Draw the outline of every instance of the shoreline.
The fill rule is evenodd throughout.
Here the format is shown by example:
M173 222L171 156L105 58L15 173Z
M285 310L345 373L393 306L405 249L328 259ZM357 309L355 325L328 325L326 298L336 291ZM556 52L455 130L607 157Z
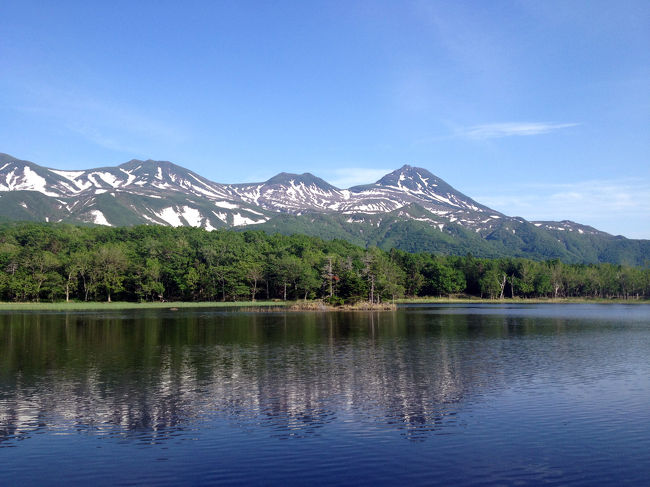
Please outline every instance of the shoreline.
M56 311L85 311L119 310L126 309L163 309L174 310L184 308L263 308L286 307L289 305L284 302L264 301L212 302L177 302L173 301L167 302L135 302L117 301L109 303L105 302L66 302L0 302L0 311L16 311L20 310L31 311L45 310Z
M475 298L423 297L424 298L398 299L395 304L389 303L372 304L364 302L348 305L332 306L320 301L277 301L195 302L65 302L0 302L0 311L93 311L137 309L162 309L173 310L192 308L253 308L261 311L265 308L270 309L292 311L317 311L321 312L344 311L393 311L402 305L419 304L492 304L496 305L511 304L626 304L635 305L650 304L650 299L645 299L565 298L530 299L522 298L488 299Z
M396 304L650 304L650 299L644 298L631 298L627 299L619 298L590 298L582 297L560 298L514 298L494 299L473 297L469 298L443 297L424 297L420 298L404 298L396 300Z

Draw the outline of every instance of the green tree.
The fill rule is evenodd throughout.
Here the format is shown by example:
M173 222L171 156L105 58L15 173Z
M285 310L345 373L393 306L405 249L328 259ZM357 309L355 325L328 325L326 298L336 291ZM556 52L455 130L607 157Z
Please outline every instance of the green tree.
M106 244L97 248L93 254L93 268L96 285L103 289L106 294L107 302L111 302L111 296L123 289L122 285L124 280L128 262L125 252L121 246L113 244Z

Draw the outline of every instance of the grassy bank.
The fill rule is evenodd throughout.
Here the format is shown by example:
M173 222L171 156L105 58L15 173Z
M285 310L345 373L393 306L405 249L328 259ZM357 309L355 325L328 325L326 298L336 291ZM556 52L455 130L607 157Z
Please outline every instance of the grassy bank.
M177 309L200 308L255 308L260 310L264 308L287 309L293 311L344 311L355 310L364 311L393 310L397 307L391 303L373 304L363 302L352 305L331 306L319 300L307 301L262 301L214 302L82 302L15 302L9 303L0 301L0 311L95 311L133 309Z
M0 302L0 311L93 311L135 309L176 309L199 308L285 308L295 311L307 311L386 310L392 310L396 308L390 302L371 306L367 303L359 303L355 305L346 305L337 307L326 305L321 301L254 301L239 301L237 302L81 302ZM421 297L395 300L397 305L404 304L558 304L575 303L598 304L650 304L650 299L627 299L578 298L538 299L517 298L495 299L484 299L473 297Z
M105 302L24 302L0 303L0 311L14 311L23 310L28 311L32 310L37 311L41 310L62 311L70 310L71 311L83 310L92 311L110 310L133 309L169 309L174 308L178 309L193 308L229 308L236 307L240 308L249 307L283 307L288 304L284 302L264 301L240 301L236 302L113 302L109 303Z
M574 303L597 304L650 304L650 300L646 299L619 299L613 298L609 299L605 298L582 298L578 297L570 298L514 298L492 299L473 297L418 297L416 298L407 298L395 300L399 304L476 304L480 303L493 304L557 304Z

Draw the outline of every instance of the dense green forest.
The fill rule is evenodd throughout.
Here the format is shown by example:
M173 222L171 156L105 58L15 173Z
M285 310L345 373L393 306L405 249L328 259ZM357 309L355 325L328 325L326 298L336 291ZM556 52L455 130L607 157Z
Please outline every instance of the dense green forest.
M255 231L238 232L226 230L210 231L187 227L138 226L126 228L84 227L62 224L15 223L0 225L0 301L37 301L41 300L212 301L325 299L334 304L371 300L377 302L408 296L433 296L466 295L488 298L532 297L568 297L635 298L650 296L650 269L609 264L565 264L557 260L541 262L518 258L484 259L471 256L439 256L429 253L409 253L397 250L387 252L374 248L365 249L342 240L327 240L301 235L286 236Z

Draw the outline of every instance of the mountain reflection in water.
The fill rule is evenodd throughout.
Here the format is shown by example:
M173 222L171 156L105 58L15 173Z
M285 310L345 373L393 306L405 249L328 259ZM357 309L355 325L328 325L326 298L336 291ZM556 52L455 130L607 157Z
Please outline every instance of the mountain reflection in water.
M372 423L401 429L408 438L417 439L454 421L457 406L485 388L499 388L505 373L495 361L484 360L496 352L492 341L466 341L487 331L466 316L444 316L431 327L430 318L394 313L239 313L194 311L186 312L61 313L0 315L0 442L23 437L41 428L69 428L111 435L134 435L147 441L162 441L178 430L197 427L214 414L243 426L268 427L273 435L288 436L317 434L320 427L336 419ZM497 339L500 333L511 333L505 328L488 328L488 338Z
M176 312L167 311L74 313L25 313L0 315L0 445L43 428L75 429L96 434L134 436L145 441L163 441L178 431L200 427L201 422L216 416L244 427L266 427L273 436L317 435L320 427L335 420L400 429L409 439L421 439L456 422L455 415L461 405L519 379L518 371L531 370L531 360L543 362L562 360L567 368L579 358L579 350L563 350L555 338L546 353L527 354L525 340L519 349L512 349L513 339L527 334L556 336L566 333L564 320L489 315L405 313L249 313L205 310Z
M0 312L0 485L99 485L257 484L416 485L641 485L647 482L650 437L650 305L435 305L407 307L386 313L347 312L336 313L246 312L220 309L150 310L99 312Z

